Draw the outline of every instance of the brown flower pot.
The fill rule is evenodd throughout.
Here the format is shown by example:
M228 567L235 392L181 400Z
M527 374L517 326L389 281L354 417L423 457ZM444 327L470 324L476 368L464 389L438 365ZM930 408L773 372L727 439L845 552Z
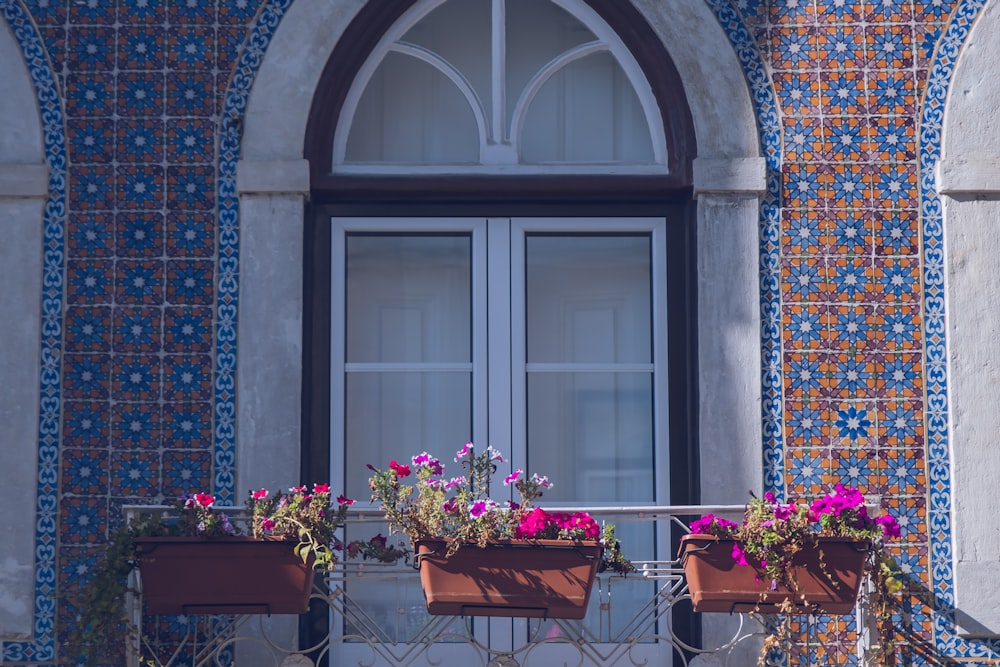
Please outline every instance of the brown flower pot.
M474 544L465 544L451 556L447 555L450 539L423 539L416 541L417 563L429 613L433 615L445 615L581 619L585 616L593 583L601 560L603 547L596 541L533 540L496 542L482 548Z
M680 555L695 611L737 613L743 612L780 613L779 605L788 599L799 613L850 614L856 603L866 561L871 545L869 541L832 537L820 537L816 546L806 546L793 557L790 574L795 586L793 590L769 580L760 568L738 565L732 555L735 540L717 538L710 535L692 534L682 537Z
M298 614L306 612L314 578L311 564L304 563L294 552L295 542L272 539L259 540L245 537L203 539L190 537L151 537L136 539L142 590L147 610L151 614Z

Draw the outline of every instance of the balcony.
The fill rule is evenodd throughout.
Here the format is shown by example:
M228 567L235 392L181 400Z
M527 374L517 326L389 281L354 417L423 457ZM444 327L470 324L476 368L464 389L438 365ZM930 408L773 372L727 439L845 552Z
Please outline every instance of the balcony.
M416 665L515 667L566 665L632 666L646 664L700 667L755 665L764 629L776 619L756 614L693 614L682 567L672 547L692 518L709 512L738 519L744 506L647 506L643 507L557 508L550 509L585 509L598 519L614 523L621 532L645 533L666 552L662 558L633 561L639 572L625 576L609 573L598 574L585 620L513 619L427 615L416 570L410 565L346 561L314 587L309 614L303 616L250 614L233 616L199 615L156 617L143 615L141 578L134 572L128 604L131 631L127 657L129 667L232 667L306 667L337 665L362 667ZM799 655L773 657L773 664L811 664L806 660L819 618L804 616L797 619L804 639L795 646ZM346 530L369 535L384 529L380 513L368 507L351 512ZM868 632L861 632L857 650L858 664L866 664ZM856 611L859 629L871 627L860 603ZM126 507L129 517L151 507Z

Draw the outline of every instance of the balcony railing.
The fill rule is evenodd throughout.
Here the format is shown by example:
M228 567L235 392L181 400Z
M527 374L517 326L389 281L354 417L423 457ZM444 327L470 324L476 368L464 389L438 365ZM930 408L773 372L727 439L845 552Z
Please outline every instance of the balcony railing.
M633 561L639 571L625 577L608 572L598 575L587 616L582 622L553 619L491 619L427 615L420 590L418 573L411 565L345 561L313 590L310 614L302 617L265 615L149 617L142 614L141 578L133 572L128 603L130 621L128 667L310 667L328 664L360 667L418 665L512 667L571 665L607 665L741 666L754 664L764 630L774 619L756 615L694 614L691 610L680 561L671 556ZM646 530L651 544L671 545L671 538L688 532L687 521L709 512L738 519L744 506L637 506L597 507L546 507L554 511L584 509L601 521L611 521L623 532ZM371 508L352 508L346 529L353 532L382 522L381 513ZM797 650L808 655L810 630L816 619L802 617L805 640ZM865 664L867 632L859 633L858 664ZM170 508L126 507L127 518L150 510L168 512ZM774 665L801 664L794 656L775 656ZM870 627L860 610L857 628Z

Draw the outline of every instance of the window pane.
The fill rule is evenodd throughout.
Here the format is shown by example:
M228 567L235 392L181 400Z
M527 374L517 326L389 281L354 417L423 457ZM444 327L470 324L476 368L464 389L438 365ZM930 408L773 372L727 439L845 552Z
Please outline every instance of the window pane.
M470 362L471 358L471 241L467 235L442 236L380 235L350 235L347 239L347 341L346 358L348 362L388 363Z
M652 361L651 349L650 240L648 236L591 236L531 235L526 238L527 357L528 363L647 363Z
M545 495L546 501L601 503L616 502L650 502L654 500L653 467L653 430L651 373L570 373L534 372L528 374L527 411L530 472L547 475L558 483Z
M471 432L471 385L470 372L357 372L346 375L346 470L350 472L345 480L348 497L366 499L370 496L367 480L367 463L384 470L391 459L408 462L413 455L425 450L441 456L443 452L459 448L452 443L463 443L469 440Z

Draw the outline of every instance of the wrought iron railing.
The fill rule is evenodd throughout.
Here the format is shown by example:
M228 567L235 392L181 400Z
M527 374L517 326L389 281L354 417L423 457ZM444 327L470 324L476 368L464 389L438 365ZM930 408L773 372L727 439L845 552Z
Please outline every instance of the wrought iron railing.
M670 665L686 667L754 664L765 628L774 620L756 615L693 614L680 561L669 557L633 561L639 571L626 577L607 572L598 575L587 616L583 621L535 619L490 619L427 615L420 592L417 573L411 565L346 561L314 588L309 615L268 617L263 615L150 617L142 614L141 578L134 572L128 602L130 625L128 667L319 667L323 665L356 665L360 667L418 665L510 667L536 665ZM687 521L708 512L739 517L743 506L626 506L552 508L586 510L600 520L612 521L620 527L634 522L647 523L663 544L687 532ZM370 508L357 508L349 515L348 530L381 521L381 514ZM865 664L868 620L858 611L858 664ZM809 653L809 628L816 619L802 618L805 631L801 650ZM126 507L127 516L170 508ZM777 654L773 664L804 664Z

